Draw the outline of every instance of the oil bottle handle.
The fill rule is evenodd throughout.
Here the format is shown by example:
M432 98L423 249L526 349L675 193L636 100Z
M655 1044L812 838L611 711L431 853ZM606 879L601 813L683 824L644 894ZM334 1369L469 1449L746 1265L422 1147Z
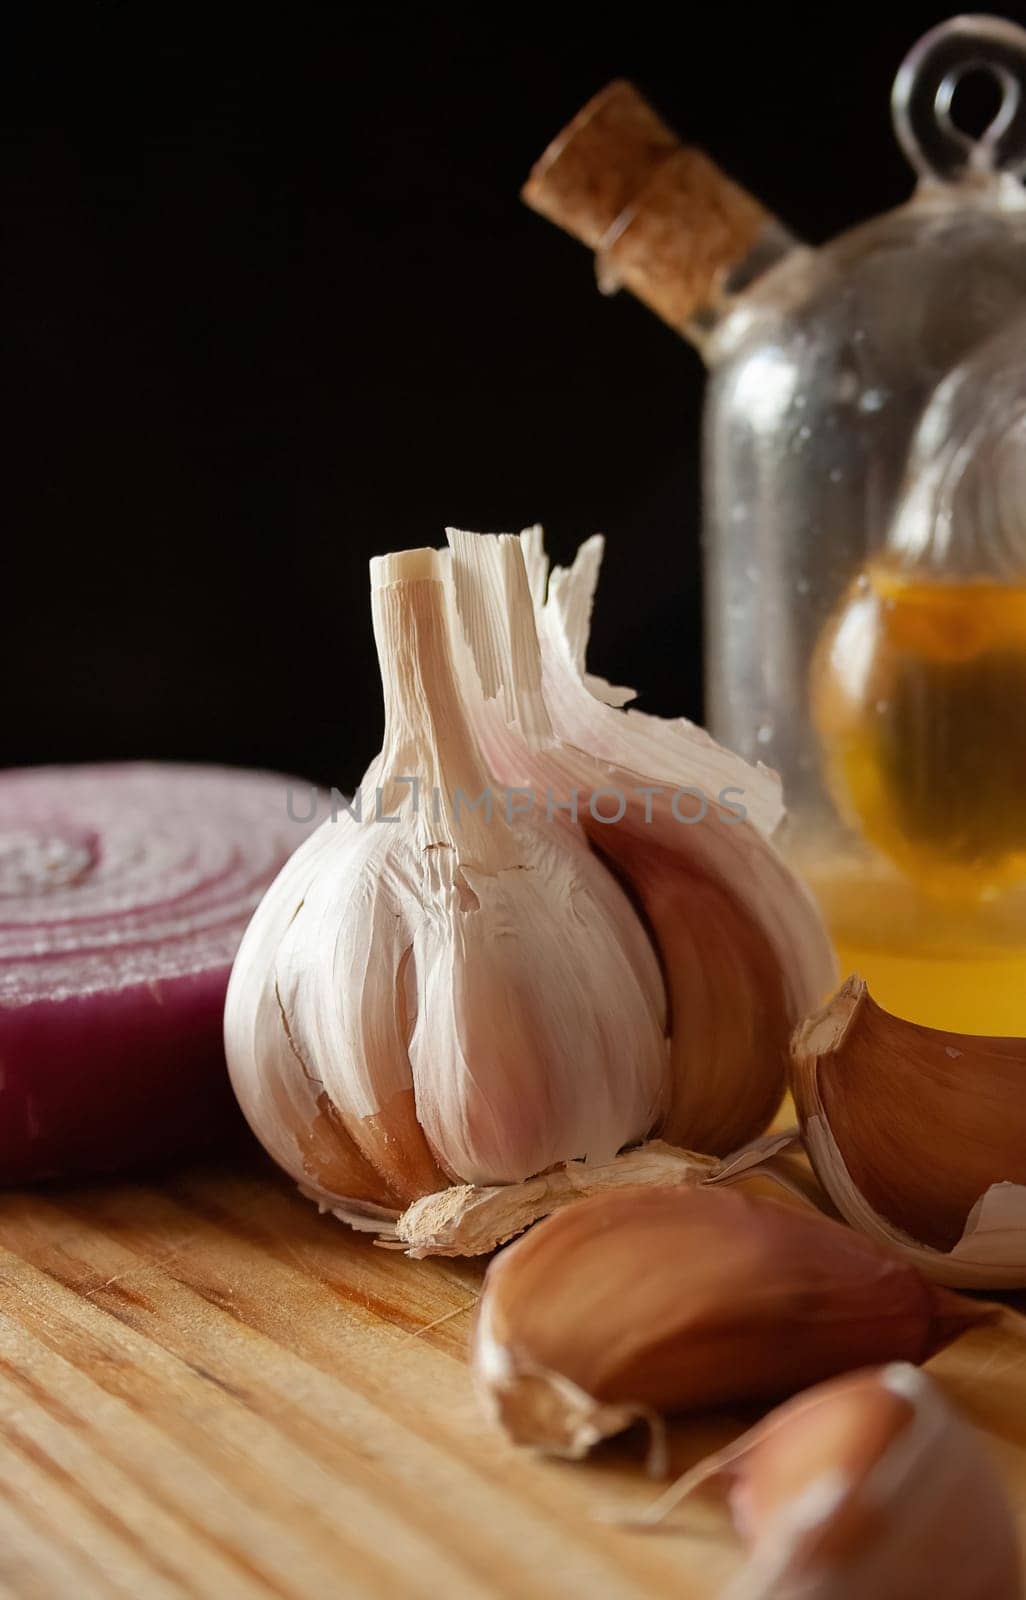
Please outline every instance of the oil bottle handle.
M926 33L909 52L898 72L892 92L892 116L896 135L911 164L922 177L950 181L969 174L1002 172L1017 175L1026 174L1026 29L1008 20L981 14L955 17ZM962 76L978 70L990 71L1001 91L1001 103L987 128L976 138L958 128L951 115L953 95Z

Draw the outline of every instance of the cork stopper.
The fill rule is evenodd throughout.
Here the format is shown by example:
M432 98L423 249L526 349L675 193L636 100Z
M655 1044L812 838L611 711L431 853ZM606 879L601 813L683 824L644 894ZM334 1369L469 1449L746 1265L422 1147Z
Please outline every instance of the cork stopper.
M521 194L527 204L595 250L599 286L608 294L623 285L678 331L713 301L728 270L748 256L773 218L698 149L684 146L629 81L616 80L588 102L536 163Z

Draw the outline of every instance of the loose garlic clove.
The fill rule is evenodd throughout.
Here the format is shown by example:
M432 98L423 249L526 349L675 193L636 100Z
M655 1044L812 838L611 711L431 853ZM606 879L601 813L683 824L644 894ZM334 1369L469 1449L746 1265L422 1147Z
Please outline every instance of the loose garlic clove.
M556 1454L579 1458L601 1439L645 1417L779 1398L836 1373L892 1358L921 1362L967 1329L996 1319L999 1309L975 1303L926 1282L910 1264L853 1231L811 1210L730 1190L678 1186L620 1190L581 1201L546 1219L493 1260L486 1277L473 1344L473 1369L487 1403L514 1440Z
M900 1600L919 1594L934 1600L1023 1600L1020 1558L1011 1511L998 1478L975 1432L953 1409L926 1375L904 1362L826 1382L780 1407L743 1437L690 1472L652 1507L640 1525L655 1526L694 1489L713 1480L726 1485L733 1522L750 1550L747 1565L725 1592L722 1600Z
M977 1289L1026 1286L1026 1040L952 1034L894 1017L874 1003L862 979L851 977L824 1008L799 1025L792 1042L792 1088L804 1142L821 1183L840 1212L861 1231L898 1247L936 1281Z
M476 723L490 765L507 783L528 785L566 812L577 803L580 830L629 886L655 940L667 986L671 1019L671 1100L659 1132L673 1144L723 1155L763 1132L783 1096L790 1030L835 980L832 951L814 902L768 840L783 813L776 775L751 767L683 719L668 721L621 708L632 695L586 673L583 658L603 541L588 540L570 570L548 573L538 528L515 540L449 531L456 599L469 648L478 666L486 703Z
M477 1184L513 1183L578 1157L605 1163L650 1131L666 1095L665 994L655 955L629 900L581 836L470 807L492 784L474 738L451 653L442 556L429 550L382 558L372 568L374 624L385 691L386 745L365 781L368 795L378 788L378 817L326 823L282 873L249 927L231 980L226 1011L226 1048L235 1091L256 1134L309 1195L358 1225L380 1226L410 1202L455 1180ZM411 805L411 779L418 781L419 803Z

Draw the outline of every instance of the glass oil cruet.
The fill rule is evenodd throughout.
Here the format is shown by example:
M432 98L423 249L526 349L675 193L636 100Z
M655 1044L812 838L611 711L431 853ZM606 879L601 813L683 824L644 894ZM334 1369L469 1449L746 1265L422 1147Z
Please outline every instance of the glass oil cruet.
M967 1031L1026 1034L1026 189L1026 30L1004 19L959 16L927 33L900 66L891 102L896 133L920 180L910 202L815 249L803 245L699 151L682 145L630 85L616 82L589 104L545 153L524 189L527 202L593 246L602 288L627 286L698 347L708 365L703 488L708 713L713 732L726 744L781 771L790 815L784 846L820 896L844 969L861 971L884 1006L927 1023ZM986 130L972 138L954 117L954 94L964 74L984 70L996 81L1001 104Z
M842 953L869 966L875 957L894 984L954 983L955 995L919 994L919 1009L980 1008L979 1029L995 1013L1016 1028L1026 960L1026 316L981 344L940 381L923 411L909 455L903 487L885 536L850 585L814 647L810 676L810 702L827 788L855 844L838 847L822 886ZM897 936L861 948L873 925L873 906L885 913ZM998 978L1007 980L1008 992L991 992Z

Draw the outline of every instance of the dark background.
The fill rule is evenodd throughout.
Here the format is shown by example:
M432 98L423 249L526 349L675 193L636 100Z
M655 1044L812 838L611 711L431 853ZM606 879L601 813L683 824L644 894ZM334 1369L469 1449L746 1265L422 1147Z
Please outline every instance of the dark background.
M697 436L703 376L697 355L635 302L598 296L587 252L521 206L517 190L534 158L582 102L614 75L630 75L689 140L702 145L798 232L814 242L907 196L912 180L889 130L889 86L903 53L946 8L896 2L886 15L824 6L540 8L282 6L201 17L167 6L80 5L70 17L39 6L6 32L0 94L6 517L0 763L158 756L274 766L352 785L377 746L381 716L366 604L366 559L385 549L441 541L445 523L501 531L542 519L557 558L597 528L610 537L592 655L596 668L642 688L649 709L700 713Z

